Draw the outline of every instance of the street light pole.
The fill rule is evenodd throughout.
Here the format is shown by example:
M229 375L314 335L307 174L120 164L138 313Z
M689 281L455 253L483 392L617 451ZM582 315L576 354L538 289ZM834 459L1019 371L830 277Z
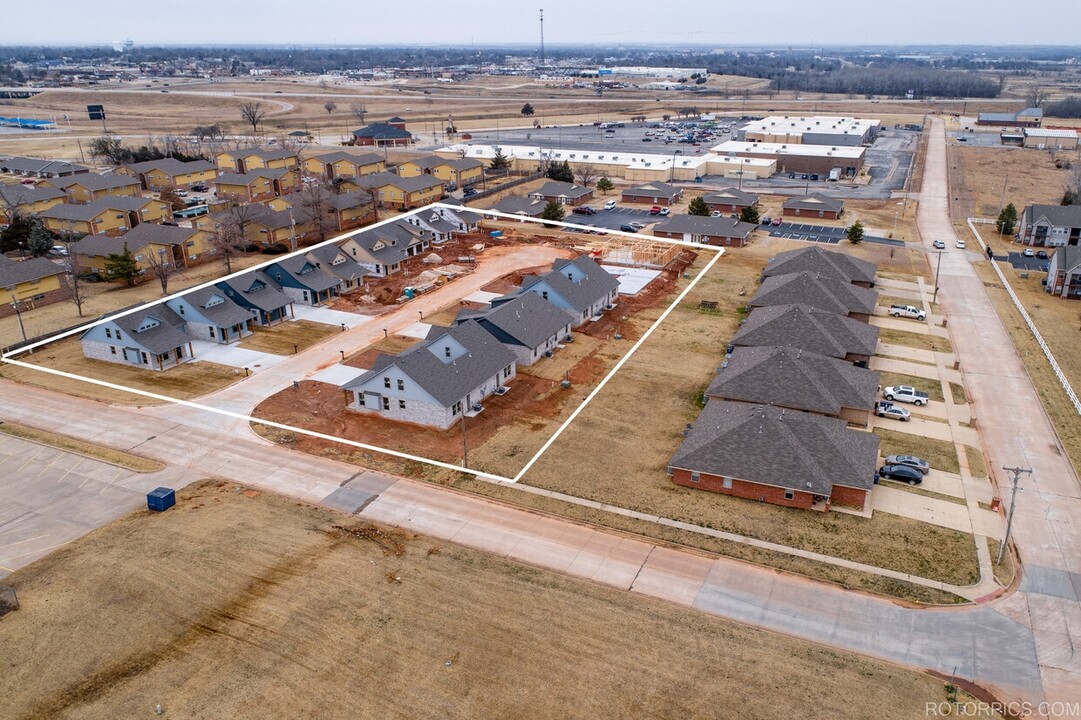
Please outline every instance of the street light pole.
M1016 502L1016 497L1018 489L1019 478L1022 473L1030 475L1032 472L1031 468L1011 467L1002 466L1004 470L1011 474L1011 479L1012 487L1010 505L1007 514L1007 525L1005 535L1000 545L999 553L995 564L1001 564L1010 535Z
M933 304L937 303L937 295L939 288L939 280L940 272L941 258L945 251L937 251L938 259L936 264L935 281L935 285L932 303Z

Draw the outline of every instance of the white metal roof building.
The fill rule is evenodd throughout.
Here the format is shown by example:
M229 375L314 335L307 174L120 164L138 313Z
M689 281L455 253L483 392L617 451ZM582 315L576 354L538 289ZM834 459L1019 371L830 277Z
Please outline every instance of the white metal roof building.
M827 173L835 167L840 167L844 173L850 176L855 175L862 168L865 152L864 147L755 142L747 142L731 140L711 148L711 152L724 156L775 160L778 172Z
M747 124L739 130L736 137L739 141L818 145L839 145L858 146L873 141L879 130L880 121L876 119L830 116L770 116Z
M1023 128L1024 139L1022 144L1026 147L1032 147L1038 149L1059 149L1063 150L1076 149L1078 145L1078 134L1076 130L1070 129Z

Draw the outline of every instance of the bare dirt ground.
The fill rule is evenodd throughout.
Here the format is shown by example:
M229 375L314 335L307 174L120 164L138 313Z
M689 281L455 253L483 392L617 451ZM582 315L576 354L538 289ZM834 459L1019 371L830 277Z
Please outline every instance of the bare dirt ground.
M1006 203L1013 203L1020 213L1029 204L1059 204L1071 170L1056 167L1055 159L1078 163L1077 152L1056 153L1031 149L1008 147L998 148L970 147L950 142L947 146L947 160L950 166L951 216L960 222L969 217L995 218Z
M674 294L683 263L676 263L635 297L619 298L616 309L574 331L577 340L529 367L520 367L507 395L487 398L482 414L466 420L469 467L505 476L514 476L629 347L631 342L656 318ZM462 430L458 424L445 431L386 420L377 416L347 411L345 394L338 388L318 382L302 382L300 392L289 388L264 401L254 411L256 417L437 460L456 463L463 462ZM370 367L379 353L399 353L416 343L415 339L393 336L349 357L345 363L360 368ZM319 439L286 433L260 425L256 428L265 435L294 445L300 450L320 454L339 452L337 445ZM380 463L381 467L404 473L413 463L373 457L367 453L356 459L363 464ZM492 283L513 287L527 271L519 271ZM450 320L458 305L427 317L426 321ZM564 377L572 381L570 390L560 387ZM622 341L613 337L623 332Z
M755 718L826 716L839 719L919 715L927 703L945 699L940 679L725 621L654 600L528 567L235 485L211 481L178 492L178 506L161 515L139 510L10 575L22 606L0 621L5 670L0 676L5 718L152 717L159 702L166 717L217 718L316 717L587 717L714 718L719 714Z

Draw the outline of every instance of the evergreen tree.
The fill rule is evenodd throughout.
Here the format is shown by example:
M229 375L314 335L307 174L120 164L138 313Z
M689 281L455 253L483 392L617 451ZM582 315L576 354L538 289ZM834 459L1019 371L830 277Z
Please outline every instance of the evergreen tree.
M688 206L688 214L695 216L709 216L711 211L702 197L698 196L691 200Z
M606 177L602 177L598 179L596 184L596 188L606 195L609 192L614 189L614 185L611 180Z
M562 205L555 201L549 201L544 208L540 216L542 220L560 221L564 219L565 215L565 211ZM554 225L546 224L546 227L554 227Z
M108 281L117 281L122 280L129 286L134 286L136 277L141 273L134 256L125 242L122 253L107 255L104 261L104 278Z
M8 252L16 250L22 245L25 246L28 241L32 226L30 219L22 213L16 212L9 225L0 232L0 252Z
M500 147L496 146L494 149L495 153L491 161L489 166L491 170L502 171L511 169L511 160L503 154Z
M740 221L749 223L758 224L760 221L760 214L757 208L749 205L743 208L740 213L739 218Z
M1011 203L1004 207L1000 212L996 221L996 229L1001 234L1012 234L1014 230L1018 215L1016 207Z
M49 253L53 245L53 237L44 226L41 221L35 218L31 222L32 226L26 244L27 249L36 257L43 257Z
M847 239L853 244L858 244L863 240L864 234L864 230L861 221L857 220L847 229Z
M529 102L523 105L521 110L521 114L525 116L532 116L535 111L533 107Z

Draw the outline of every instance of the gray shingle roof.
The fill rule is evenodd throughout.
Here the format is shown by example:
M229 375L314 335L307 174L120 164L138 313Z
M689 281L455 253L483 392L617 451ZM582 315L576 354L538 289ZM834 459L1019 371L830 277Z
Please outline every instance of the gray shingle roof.
M560 181L548 181L538 189L530 193L530 196L540 196L548 198L559 197L565 197L571 199L579 198L591 193L592 189Z
M1030 205L1023 211L1023 218L1026 224L1032 224L1044 218L1052 226L1060 228L1074 228L1081 227L1081 205L1062 206L1058 205Z
M133 339L148 350L156 354L160 354L188 343L190 339L182 329L185 323L183 319L162 302L139 310L131 314L113 320L114 324L123 330ZM149 315L159 321L158 326L138 332L138 328Z
M759 196L751 193L745 192L739 189L730 187L703 195L703 200L708 204L719 204L743 206L748 206L756 204L759 200Z
M788 304L755 308L733 338L733 343L738 346L788 346L842 359L848 354L869 356L875 354L879 333L879 328L842 315L804 305Z
M355 207L369 205L372 199L370 194L362 190L358 190L345 193L332 195L328 197L327 204L339 211L350 209Z
M130 208L130 203L120 201L132 199L130 198L109 197L94 201L90 203L81 205L64 203L56 205L40 213L41 217L61 220L88 221L108 210L127 212ZM139 203L140 208L144 203Z
M878 453L879 437L871 433L847 429L844 421L814 414L762 405L710 400L668 465L673 467L829 496L835 484L869 490L872 486Z
M76 183L92 191L106 190L123 187L138 186L140 181L130 176L121 174L103 175L91 173L87 173L52 179L48 182L54 185L65 189Z
M182 245L197 232L194 228L160 225L153 223L142 223L120 237L99 236L87 236L72 245L72 249L75 253L91 257L122 253L126 243L130 252L136 252L149 244L170 245Z
M283 148L252 148L229 153L238 158L243 158L255 156L265 161L269 161L297 157L297 152Z
M348 390L357 389L372 379L380 376L387 367L396 366L444 407L449 407L463 398L486 381L514 363L515 355L473 320L452 328L432 327L425 342L396 356L379 355L371 370L343 386ZM440 353L431 351L429 347L438 347L439 340L448 335L461 344L468 352L452 361L444 362Z
M414 192L428 189L434 187L441 187L443 183L440 179L430 175L422 175L411 177L402 177L392 172L378 172L351 179L353 183L363 188L376 188L387 185L392 185L406 192Z
M336 152L312 156L316 159L326 164L329 164L344 160L348 161L360 166L384 162L384 156L374 153L354 154L343 151Z
M879 373L855 366L851 363L800 349L774 346L770 347L740 347L735 349L725 366L718 370L706 394L711 397L770 405L836 416L842 408L870 409L874 404L879 383Z
M332 243L313 248L307 253L309 259L313 258L318 261L323 269L343 280L355 281L369 274L365 268L342 251L338 245ZM345 260L336 264L333 261L343 258Z
M658 181L654 181L629 189L622 190L622 194L626 195L630 195L673 198L677 197L682 193L681 189L670 184Z
M844 253L826 250L818 246L813 246L779 253L772 258L763 272L763 277L768 277L802 271L809 271L846 280L850 282L874 282L876 267L873 263L858 259Z
M401 139L411 139L412 135L407 131L386 123L373 123L363 128L353 131L353 135L358 138L371 138L377 141Z
M197 160L185 162L174 158L166 158L158 160L154 160L129 164L128 168L137 173L145 173L156 169L161 170L170 175L176 175L217 169L213 163L203 160Z
M181 298L194 306L207 318L221 327L230 327L234 325L244 323L251 319L251 313L233 302L222 289L215 287L207 287L184 293ZM224 301L216 304L210 304L216 297ZM171 303L176 303L174 299Z
M1070 273L1081 271L1081 247L1075 246L1063 246L1056 248L1052 257L1054 266L1057 271L1063 271Z
M493 331L494 335L502 341L509 342L531 348L535 348L554 336L571 323L572 317L564 310L557 307L535 293L525 293L517 298L491 309L479 312L473 311L463 311L455 322L460 322L471 318Z
M672 215L654 227L655 232L687 233L695 235L705 235L713 237L739 238L745 239L757 228L755 224L743 222L727 217L720 217L685 215Z
M254 271L226 280L221 281L215 284L227 292L232 289L231 297L235 300L242 299L249 304L269 313L294 303L292 299L281 291L279 286L271 278L261 271Z
M43 278L67 273L65 269L45 258L32 258L22 261L11 261L1 255L4 261L0 261L0 289L8 288L21 283L37 281Z
M15 172L22 172L39 174L43 172L48 174L71 173L80 173L88 171L88 167L64 161L34 158L14 156L0 159L0 167Z
M561 297L576 310L585 311L599 300L618 288L618 279L604 270L587 256L583 255L573 260L560 259L553 262L552 270L540 276L527 276L518 290L493 301L493 306L519 296L529 291L532 286L543 280ZM586 275L581 282L574 282L561 272L568 265L575 265Z
M540 215L546 205L545 201L536 199L512 195L503 198L495 205L494 209L500 212L511 214L521 214L530 217L536 217Z
M286 168L257 168L249 170L245 173L222 173L210 182L221 184L249 185L255 180L259 178L268 178L272 180L280 179L291 171Z
M763 307L785 304L803 304L844 315L855 313L873 314L878 293L874 290L853 285L843 280L805 271L766 278L749 303L749 307Z
M833 212L841 212L844 208L844 204L843 200L826 197L820 194L814 193L801 197L795 197L785 201L782 205L783 209L794 209Z
M0 184L0 200L17 206L45 200L66 198L66 194L61 190L51 187L37 187L18 184L8 185Z
M319 292L339 286L340 278L322 267L317 266L318 260L314 261L304 254L290 257L285 257L275 262L271 267L277 266L289 274L304 286L315 292Z
M409 257L408 247L422 242L424 233L420 228L415 227L403 220L399 220L390 224L366 230L353 236L354 241L369 252L374 257L384 264L393 264L403 261ZM384 247L377 247L380 243Z

